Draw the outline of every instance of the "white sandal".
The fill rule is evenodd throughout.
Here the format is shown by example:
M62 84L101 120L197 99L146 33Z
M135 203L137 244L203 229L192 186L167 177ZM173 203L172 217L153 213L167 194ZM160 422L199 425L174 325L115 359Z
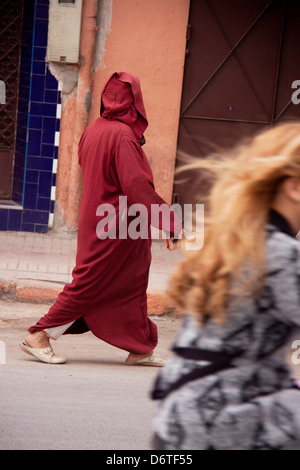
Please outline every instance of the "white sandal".
M26 342L24 342L19 345L22 351L28 354L33 356L39 360L46 363L59 364L64 363L66 362L66 358L55 355L51 345L49 347L45 348L32 348L28 346Z
M151 366L162 367L166 364L167 360L163 358L157 354L153 352L151 355L143 359L136 361L131 360L127 358L124 363L128 365L145 366Z

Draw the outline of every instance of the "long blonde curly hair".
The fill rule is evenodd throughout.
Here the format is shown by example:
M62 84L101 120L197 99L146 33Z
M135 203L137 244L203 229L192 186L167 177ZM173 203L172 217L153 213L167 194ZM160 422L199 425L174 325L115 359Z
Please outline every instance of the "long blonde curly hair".
M244 298L256 296L265 271L265 230L271 206L280 184L287 177L300 178L300 122L279 125L257 135L249 141L241 144L220 158L201 160L181 168L181 170L203 170L213 176L212 188L205 202L204 244L202 249L193 253L180 263L171 279L168 294L179 307L190 312L195 312L202 324L210 315L217 323L222 323L227 316L226 307L230 298L235 294L237 288ZM247 280L245 280L245 267L247 267Z

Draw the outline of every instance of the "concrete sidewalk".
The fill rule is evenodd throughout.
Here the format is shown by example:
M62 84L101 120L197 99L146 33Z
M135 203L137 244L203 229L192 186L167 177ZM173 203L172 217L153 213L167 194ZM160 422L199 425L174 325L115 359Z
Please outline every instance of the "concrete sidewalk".
M76 236L53 233L44 234L24 232L0 231L0 299L16 300L20 302L53 303L65 284L72 281L72 271L75 264L77 241ZM152 261L148 289L148 314L178 313L165 299L164 293L171 274L183 255L181 251L168 252L165 248L163 241L154 240L152 244Z

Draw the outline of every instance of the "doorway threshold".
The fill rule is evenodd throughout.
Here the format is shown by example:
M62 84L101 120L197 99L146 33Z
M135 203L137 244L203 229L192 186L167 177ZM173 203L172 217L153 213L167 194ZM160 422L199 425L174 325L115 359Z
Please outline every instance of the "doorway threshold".
M6 200L0 199L0 209L20 210L23 210L23 206L19 204L14 201L10 200Z

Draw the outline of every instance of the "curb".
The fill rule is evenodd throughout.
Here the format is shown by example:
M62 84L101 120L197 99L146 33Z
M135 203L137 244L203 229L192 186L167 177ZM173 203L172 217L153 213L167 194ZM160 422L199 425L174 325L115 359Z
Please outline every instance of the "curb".
M24 279L14 280L0 279L0 300L6 300L11 301L32 303L53 304L57 298L59 294L63 289L65 284L39 280L28 280ZM164 292L147 292L147 301L148 315L156 315L160 316L165 315L170 315L177 316L183 313L171 303Z
M56 299L58 295L62 290L64 286L63 284L34 280L6 280L0 279L0 300L6 300L22 302L39 303L53 303Z

